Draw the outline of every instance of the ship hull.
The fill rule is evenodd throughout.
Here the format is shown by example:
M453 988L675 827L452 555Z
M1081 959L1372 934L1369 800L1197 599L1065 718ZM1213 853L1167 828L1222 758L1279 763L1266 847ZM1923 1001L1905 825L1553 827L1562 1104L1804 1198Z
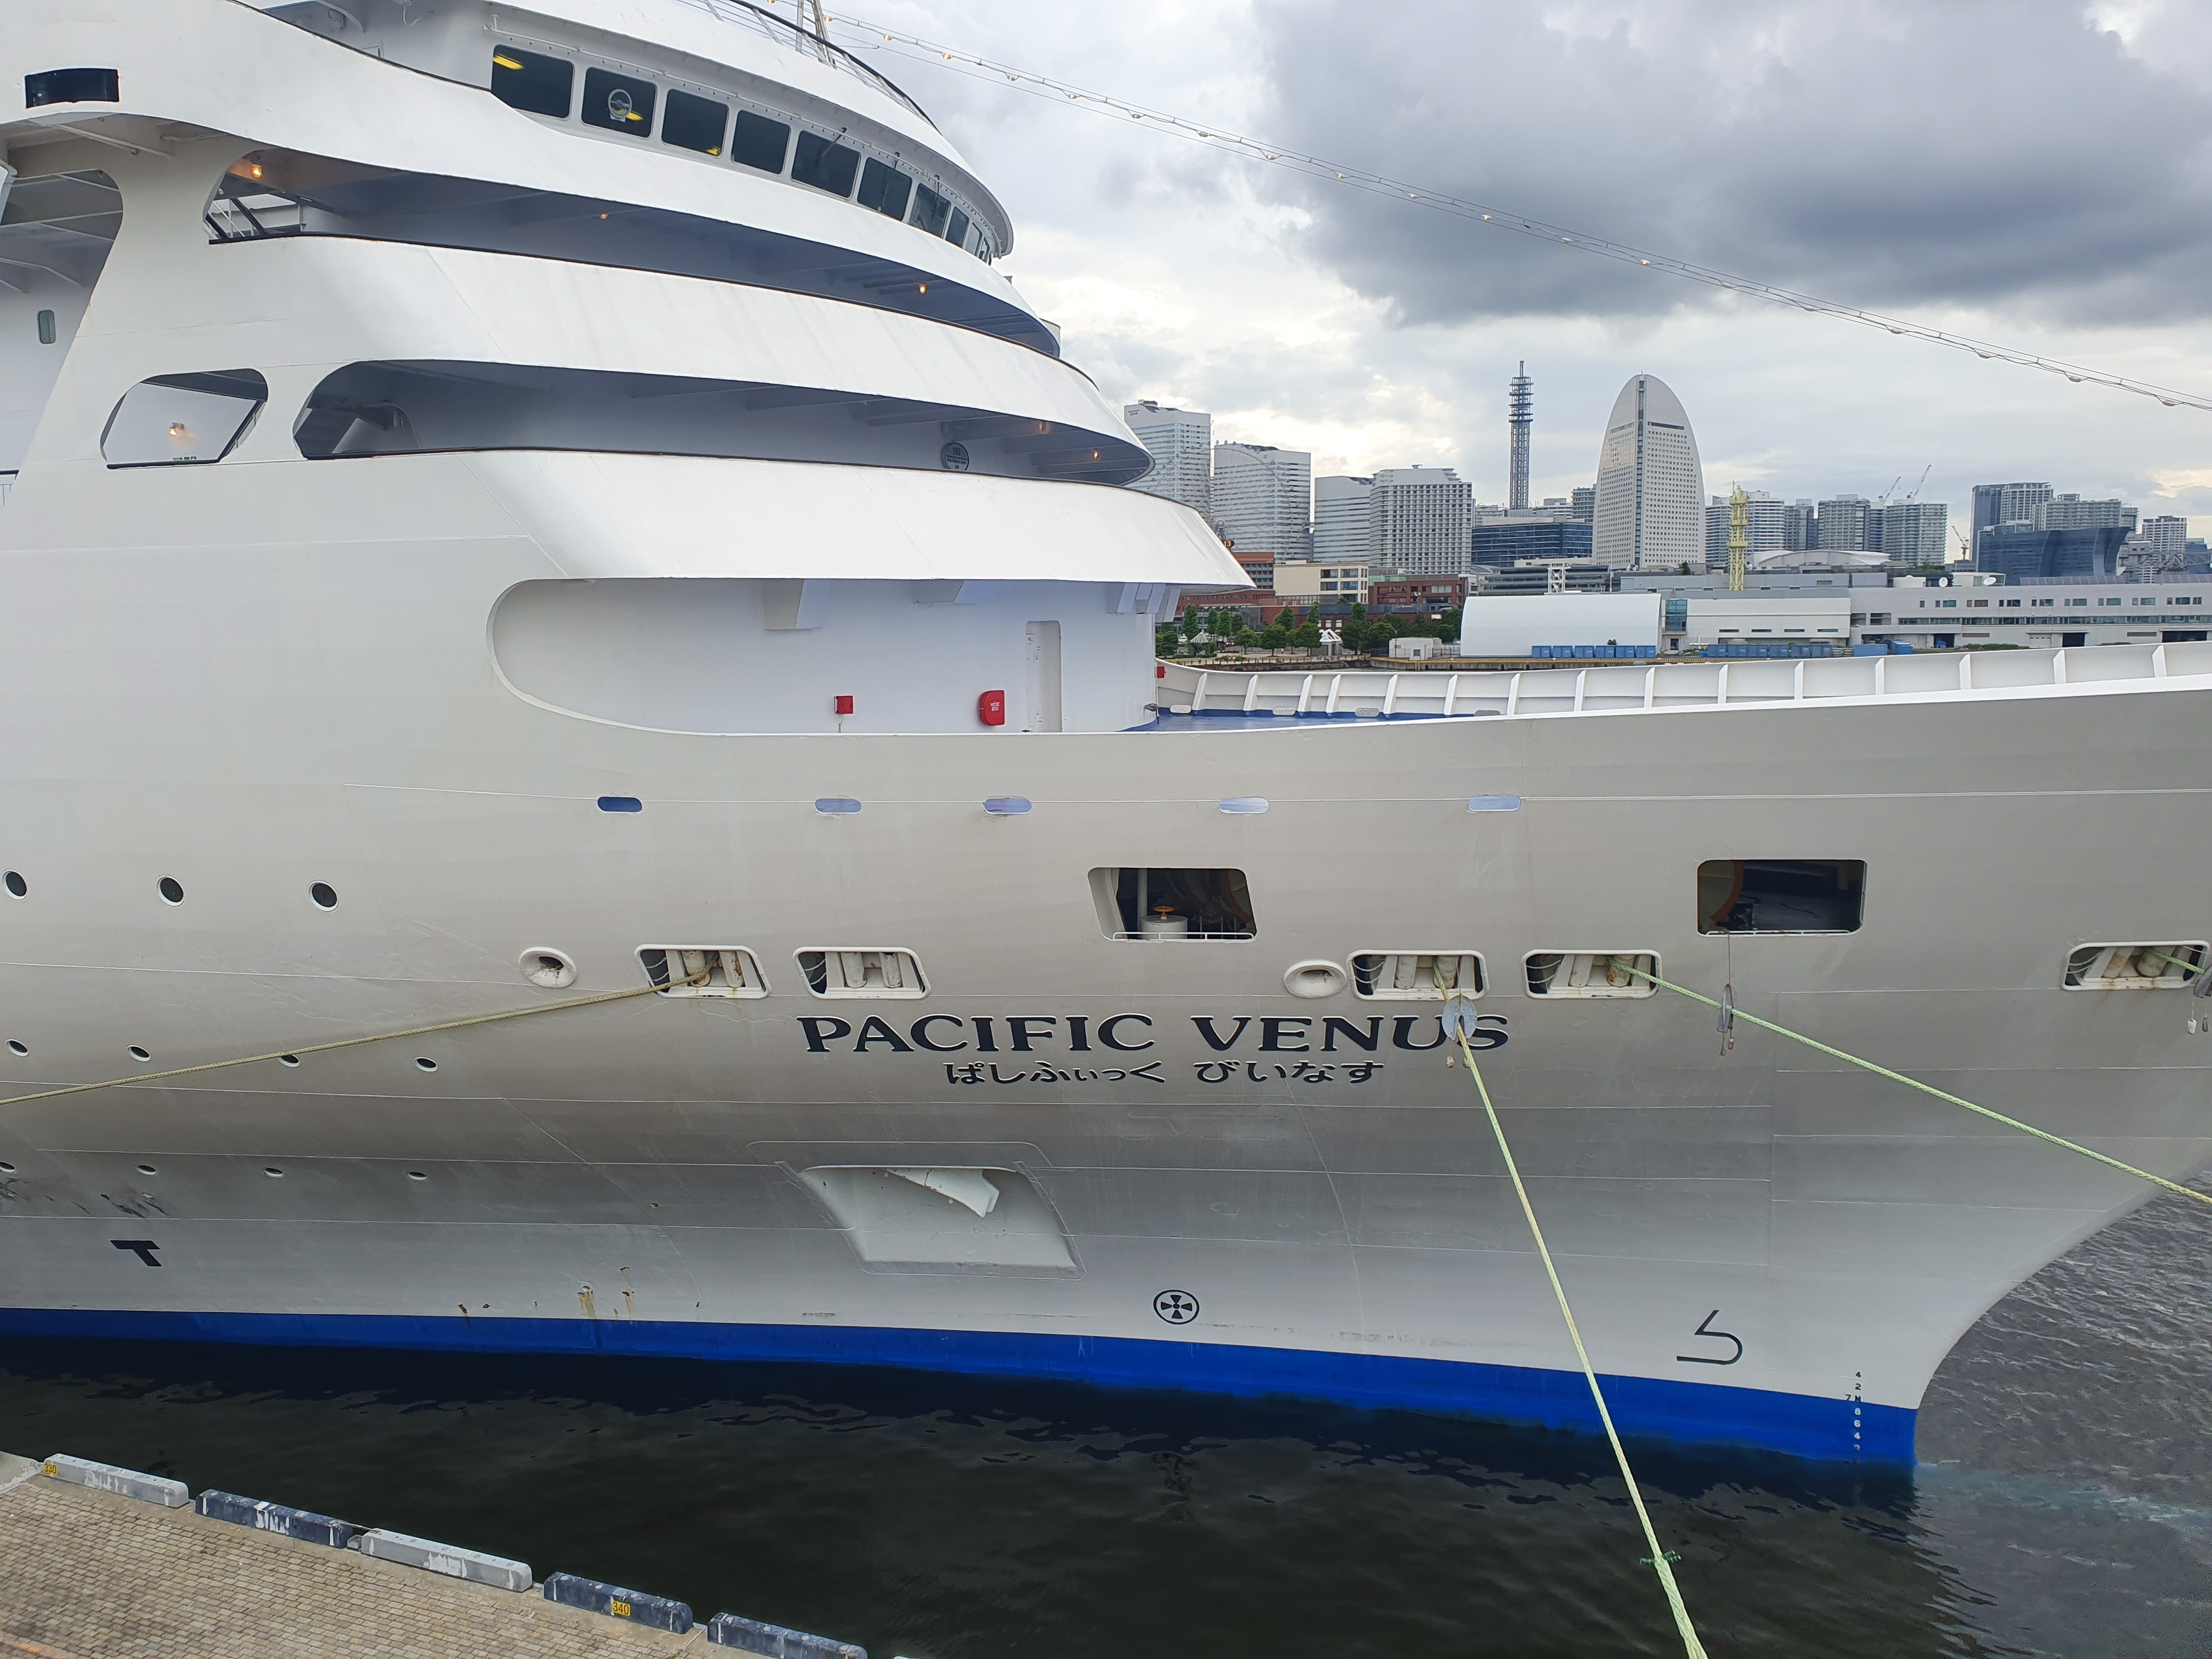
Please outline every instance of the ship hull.
M636 732L507 703L500 791L376 784L257 794L258 811L141 814L99 861L186 871L190 900L127 951L135 882L49 874L112 930L56 929L5 969L12 1025L40 1035L11 1093L112 1074L129 1040L167 1067L538 1006L526 1018L8 1106L0 1130L0 1325L17 1332L823 1359L1292 1395L1587 1427L1592 1407L1466 1070L1448 1063L1436 1004L1291 996L1285 970L1365 951L1480 951L1482 1065L1618 1420L1627 1431L1845 1459L1906 1458L1921 1389L1957 1336L2013 1284L2148 1194L2143 1183L1754 1030L1724 1052L1711 1010L1675 996L1569 1002L1529 995L1522 962L1543 950L1654 951L1665 975L2172 1178L2212 1154L2187 995L2060 989L2067 954L2081 940L2202 935L2130 867L2051 887L2048 871L2119 816L2149 838L2142 870L2179 860L2201 755L2204 688L1826 707L1803 705L1082 736L708 739ZM1697 932L1695 870L1702 858L1866 857L1866 924L1856 933L1726 937ZM1137 860L1247 872L1257 936L1166 944L1109 938L1088 872ZM752 951L769 994L550 1006L647 983L637 951L653 942ZM910 949L927 980L919 999L835 1001L808 989L798 952L857 946ZM181 924L194 905L252 908L314 874L335 881L350 934L334 945L314 916L261 920L230 941ZM987 1217L897 1171L988 1171L1006 1200ZM354 864L299 855L304 821L349 811ZM576 961L578 984L551 993L523 983L515 953L544 945ZM617 774L644 810L603 814L595 796ZM58 836L40 867L67 872L87 849ZM1028 814L988 814L981 802L1019 790ZM834 790L863 810L829 818L811 804Z

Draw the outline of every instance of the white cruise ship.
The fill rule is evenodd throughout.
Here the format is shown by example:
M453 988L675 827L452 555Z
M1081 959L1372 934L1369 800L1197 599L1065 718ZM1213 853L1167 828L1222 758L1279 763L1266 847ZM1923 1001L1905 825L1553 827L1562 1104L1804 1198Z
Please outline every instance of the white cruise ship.
M1638 977L1652 972L2174 1179L2212 1155L2194 986L2212 923L2192 870L2212 758L2212 646L1475 674L1208 675L1155 663L1153 634L1181 589L1239 580L1197 515L1134 489L1147 455L995 262L1014 242L1006 211L911 99L837 48L739 0L9 0L0 75L0 1329L12 1333L860 1362L1319 1399L1587 1426L1589 1400L1444 1018L1463 1013L1623 1428L1827 1457L1905 1460L1922 1389L1957 1337L2023 1276L2148 1195L2144 1183L1749 1029L1725 1053L1711 1012Z

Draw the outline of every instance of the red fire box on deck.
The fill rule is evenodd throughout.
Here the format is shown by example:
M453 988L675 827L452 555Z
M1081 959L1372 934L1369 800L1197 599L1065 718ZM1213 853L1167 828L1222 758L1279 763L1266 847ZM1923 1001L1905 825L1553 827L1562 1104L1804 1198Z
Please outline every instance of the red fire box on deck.
M1006 693L1002 689L983 691L979 696L978 711L980 722L986 726L1002 726L1006 721Z

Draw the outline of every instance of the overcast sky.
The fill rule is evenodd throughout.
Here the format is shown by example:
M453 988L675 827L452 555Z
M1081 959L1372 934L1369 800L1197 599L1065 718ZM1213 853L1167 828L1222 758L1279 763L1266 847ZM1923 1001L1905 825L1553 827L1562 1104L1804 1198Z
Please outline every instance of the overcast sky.
M840 25L876 22L1242 133L1759 278L2173 386L2212 391L2212 6L2153 0L2123 4L1694 0L855 0L848 14L830 2ZM1158 130L921 59L872 58L935 115L1014 216L1017 247L1002 266L1066 332L1066 352L1117 402L1146 397L1213 411L1216 436L1312 450L1316 475L1413 464L1455 465L1484 501L1505 496L1504 383L1523 358L1537 385L1532 493L1537 500L1592 481L1604 416L1629 374L1657 374L1686 405L1714 494L1736 482L1790 498L1924 488L1962 521L1972 483L2028 478L2212 524L2212 416L1723 294L1210 150Z

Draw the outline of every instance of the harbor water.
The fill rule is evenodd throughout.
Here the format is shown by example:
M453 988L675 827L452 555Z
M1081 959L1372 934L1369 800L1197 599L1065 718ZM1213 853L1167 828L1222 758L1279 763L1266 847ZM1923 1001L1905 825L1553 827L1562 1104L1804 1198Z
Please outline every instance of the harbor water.
M528 1560L541 1577L562 1570L863 1643L879 1659L1164 1659L1181 1654L1369 1656L1679 1653L1621 1486L1602 1442L1403 1415L856 1370L15 1340L0 1352L0 1444L21 1453L70 1452ZM1999 1305L1960 1344L1927 1395L1916 1470L1863 1470L1641 1445L1631 1449L1710 1652L1838 1656L2204 1653L2212 1633L2212 1212L2163 1198L2055 1263Z

